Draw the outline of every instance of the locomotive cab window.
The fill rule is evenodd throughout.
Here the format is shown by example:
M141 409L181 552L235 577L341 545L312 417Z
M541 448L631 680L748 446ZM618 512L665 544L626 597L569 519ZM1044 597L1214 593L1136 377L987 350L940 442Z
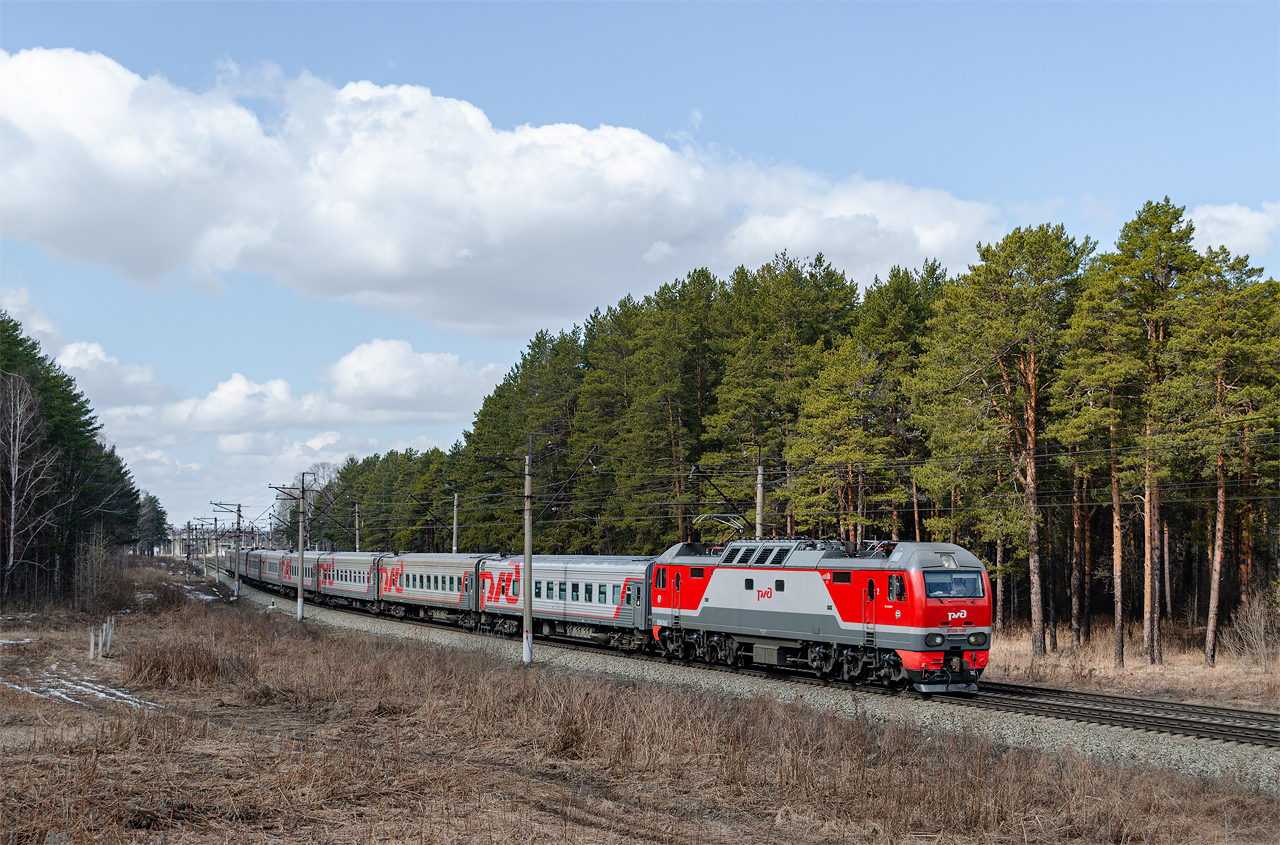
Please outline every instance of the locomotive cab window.
M900 574L890 574L888 581L888 600L896 602L901 602L906 600L906 592L904 576Z
M931 598L984 598L985 593L981 571L924 571L926 597Z
M867 600L874 600L876 593L875 583L873 579L868 579L867 586Z
M665 567L661 567L656 570L654 580L654 587L657 589L665 589L667 585L667 571Z

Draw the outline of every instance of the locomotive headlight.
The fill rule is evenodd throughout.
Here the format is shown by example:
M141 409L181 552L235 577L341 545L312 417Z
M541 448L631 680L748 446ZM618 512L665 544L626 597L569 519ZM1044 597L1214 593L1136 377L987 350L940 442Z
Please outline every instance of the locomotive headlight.
M943 645L945 641L945 636L940 633L934 632L926 635L925 638L925 645L928 647L939 647Z
M967 639L968 644L976 647L986 645L988 637L986 633L982 632L974 632L969 635Z

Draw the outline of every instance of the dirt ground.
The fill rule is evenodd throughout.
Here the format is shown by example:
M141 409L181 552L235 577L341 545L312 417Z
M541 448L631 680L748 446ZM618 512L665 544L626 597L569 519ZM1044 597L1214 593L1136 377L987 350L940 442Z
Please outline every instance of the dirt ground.
M908 730L817 713L799 705L640 685L509 664L494 657L321 630L218 597L212 588L172 583L172 576L154 570L140 577L138 609L118 616L112 657L88 661L88 616L66 611L0 611L0 843L508 843L825 843L1264 842L1271 841L1280 802L1226 783L1101 767L1069 754L1061 758L1005 749L973 736L933 737L927 745Z

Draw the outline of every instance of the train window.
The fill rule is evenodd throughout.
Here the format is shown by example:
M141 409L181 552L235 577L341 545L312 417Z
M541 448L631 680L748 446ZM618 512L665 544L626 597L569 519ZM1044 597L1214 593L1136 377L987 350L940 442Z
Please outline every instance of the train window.
M436 575L433 579L434 583L434 589L439 590L441 587L440 580L440 576Z
M617 605L621 604L621 585L614 584L612 588L612 604Z
M985 592L980 571L925 571L924 575L926 594L928 598L984 598Z
M625 593L625 606L632 606L632 593L629 588Z
M654 587L657 589L665 589L667 585L667 571L665 567L661 567L655 571L654 582Z
M681 588L681 577L679 573L676 573L674 579L674 589L678 592Z
M580 588L578 582L571 582L571 601L579 601L580 593Z
M520 594L520 581L517 577L512 584L512 589L511 596L518 598Z
M875 588L875 584L873 579L868 579L867 588L867 600L874 600L876 592Z
M542 596L542 581L534 581L534 598L540 599Z
M754 579L748 578L744 580L744 589L749 591L754 589Z
M690 578L696 578L701 579L705 577L704 568L700 567L694 567L690 569Z
M847 571L834 571L832 574L832 583L840 583L847 584L851 583L851 572Z
M781 592L785 591L785 580L775 580L775 592Z
M567 582L559 582L559 589L558 593L560 601L566 601L566 594Z
M607 585L603 584L598 584L598 603L606 603L607 597Z
M590 583L586 583L585 586L584 598L587 603L593 602L593 585Z
M888 600L897 602L906 600L906 590L903 576L899 574L890 574L888 582Z
M780 565L788 554L789 549L785 548L780 548L776 550L770 563L772 565Z

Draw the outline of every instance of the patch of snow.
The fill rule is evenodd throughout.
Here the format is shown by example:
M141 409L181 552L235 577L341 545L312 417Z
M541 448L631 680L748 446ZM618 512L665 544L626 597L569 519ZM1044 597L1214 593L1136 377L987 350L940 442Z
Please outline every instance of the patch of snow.
M60 700L79 706L88 706L88 698L143 709L162 709L161 705L137 697L123 691L87 678L73 678L51 673L57 663L50 670L34 674L27 668L23 672L30 677L18 684L0 678L1 685L49 700Z
M27 639L15 640L10 640L0 639L0 645L18 644L22 644L35 642L35 639L31 638L25 638Z

